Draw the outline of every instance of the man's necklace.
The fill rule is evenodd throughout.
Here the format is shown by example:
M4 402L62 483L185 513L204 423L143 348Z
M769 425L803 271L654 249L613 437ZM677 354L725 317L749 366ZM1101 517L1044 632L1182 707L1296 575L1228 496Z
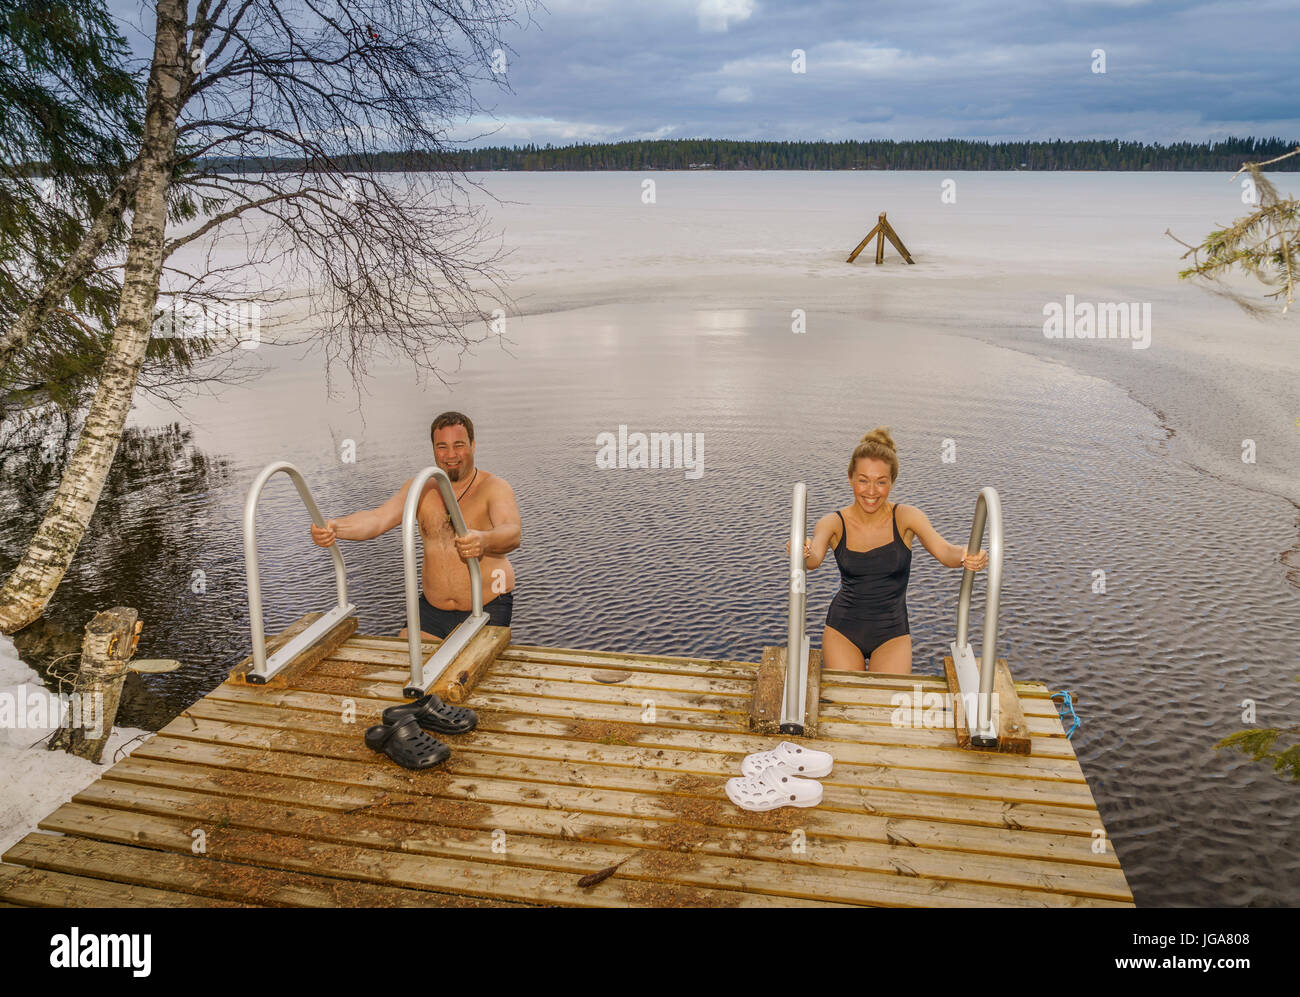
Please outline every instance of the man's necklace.
M477 467L474 473L469 484L466 488L457 498L457 503L469 491L477 477ZM449 511L445 517L447 522L451 522L451 515Z

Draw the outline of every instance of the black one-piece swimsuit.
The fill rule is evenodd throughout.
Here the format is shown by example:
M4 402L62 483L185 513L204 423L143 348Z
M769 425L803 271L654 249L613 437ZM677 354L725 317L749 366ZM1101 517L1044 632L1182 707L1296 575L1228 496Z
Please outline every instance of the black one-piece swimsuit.
M910 633L905 597L910 571L911 551L903 541L897 526L897 504L893 512L893 541L865 552L847 549L847 528L841 513L842 536L833 551L841 574L841 586L830 605L825 623L853 642L867 660L877 648L890 639Z

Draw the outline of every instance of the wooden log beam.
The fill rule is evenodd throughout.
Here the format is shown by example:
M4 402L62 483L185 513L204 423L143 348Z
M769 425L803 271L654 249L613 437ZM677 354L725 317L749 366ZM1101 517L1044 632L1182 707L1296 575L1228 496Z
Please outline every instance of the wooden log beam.
M455 704L464 703L479 680L510 642L510 627L484 626L460 652L431 690L441 698Z
M817 648L812 648L809 655L806 709L805 716L805 737L813 738L817 737L817 732L820 700L822 664L822 650Z
M749 708L748 725L751 732L762 734L779 734L783 706L786 671L787 648L783 646L770 646L763 649L761 662L758 666L753 696ZM804 737L816 738L821 686L822 658L821 649L810 649L804 718Z
M876 230L877 234L876 253L875 263L879 265L883 263L884 255L884 230L887 225L886 219L886 215L883 211L879 216L879 221Z
M749 708L748 727L752 732L762 734L779 734L784 685L786 649L782 647L764 647L755 678L754 692Z
M884 234L895 248L903 257L908 264L914 264L914 261L894 229L889 223L883 222L883 229Z
M851 253L847 259L847 262L852 263L861 252L878 233L879 225L878 223L863 239Z
M62 748L71 754L99 763L105 746L111 734L120 701L122 684L129 669L128 664L137 645L142 626L135 609L128 607L116 607L97 613L86 626L77 684L69 702L69 713L49 743L50 749Z
M247 679L253 665L253 658L251 653L237 664L229 673L228 681L235 684L283 687L289 676L303 674L332 654L356 631L358 617L354 614L342 619L313 644L301 652L267 683L261 684L252 683ZM279 634L266 639L266 654L268 658L278 649L283 646L321 617L323 613L313 612L304 615Z
M957 743L962 749L1025 755L1031 755L1031 737L1022 706L1005 659L997 659L994 688L998 725L998 745L995 749L972 745L953 660L949 655L945 660L945 673L953 703Z

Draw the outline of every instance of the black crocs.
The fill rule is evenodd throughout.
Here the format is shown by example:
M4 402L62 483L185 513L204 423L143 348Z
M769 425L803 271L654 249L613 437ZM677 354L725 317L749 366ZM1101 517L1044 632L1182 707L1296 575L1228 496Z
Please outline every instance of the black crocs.
M430 693L410 703L389 707L383 711L382 718L385 724L395 723L408 716L413 717L423 730L441 734L460 734L473 730L477 724L477 715L469 708L450 705L441 700L437 695Z
M451 753L450 748L423 731L412 717L400 718L397 723L374 726L367 729L364 738L366 745L375 751L383 753L398 764L408 769L420 770L435 766L447 760Z

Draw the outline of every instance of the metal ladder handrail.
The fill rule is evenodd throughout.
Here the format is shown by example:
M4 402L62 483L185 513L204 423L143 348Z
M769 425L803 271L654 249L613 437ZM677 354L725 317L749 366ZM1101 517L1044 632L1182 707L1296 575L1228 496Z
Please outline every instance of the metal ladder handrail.
M488 616L483 609L481 572L478 557L468 559L471 585L472 609L471 616L461 622L441 643L427 661L423 660L419 608L420 581L418 576L415 544L417 511L425 483L432 478L442 498L457 536L464 537L468 532L454 489L446 472L435 465L424 468L412 481L404 505L402 522L406 609L410 668L410 683L403 692L410 698L420 698L439 678L459 653L487 622Z
M268 660L263 625L262 602L256 543L256 508L265 484L274 474L282 472L289 476L315 524L323 528L325 522L300 471L289 461L275 461L265 466L251 484L245 501L243 527L253 665L247 676L248 681L262 685L295 657L355 610L354 605L348 602L345 566L337 542L328 548L332 556L337 590L337 606L323 615L306 629L272 654Z
M783 733L802 735L805 729L806 699L810 645L809 637L805 631L806 589L806 570L803 551L806 535L806 516L807 490L804 482L797 482L793 489L793 508L790 538L789 573L789 598L786 671L780 728Z
M996 650L999 601L1002 576L1003 528L1000 499L995 488L985 487L979 492L967 552L980 550L986 524L989 529L988 560L988 583L980 663L976 681L974 655L968 640L970 605L975 572L964 568L959 597L956 640L950 646L973 745L992 748L998 744L997 726L992 707L996 668Z

